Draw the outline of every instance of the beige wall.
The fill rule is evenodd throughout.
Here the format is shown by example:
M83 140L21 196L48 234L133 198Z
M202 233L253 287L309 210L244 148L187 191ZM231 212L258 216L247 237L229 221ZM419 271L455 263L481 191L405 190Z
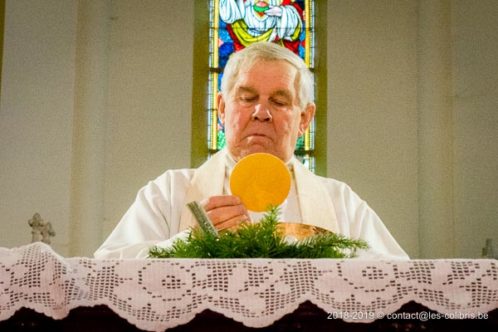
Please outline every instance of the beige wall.
M187 167L190 163L190 135L194 18L194 1L86 1L46 0L42 2L7 0L0 116L0 246L10 247L30 242L28 220L36 211L52 222L58 234L54 240L54 248L64 255L89 255L108 233L131 203L139 187L169 168ZM497 95L498 59L497 24L498 4L494 1L347 1L328 1L327 43L328 47L328 174L348 183L375 209L404 248L414 257L478 257L485 238L490 237L498 243L498 177L498 130Z
M330 1L328 5L328 111L328 175L346 182L373 207L405 250L411 255L418 255L417 150L417 65L416 57L417 19L416 1L366 1Z
M67 253L69 249L69 223L71 188L71 169L75 63L75 34L76 4L71 1L53 1L35 2L27 0L22 1L6 1L6 10L0 115L0 245L9 247L24 244L31 240L28 221L36 211L54 224L57 233L56 248L63 253Z
M106 138L107 145L106 156L105 221L104 234L108 234L134 199L138 189L167 169L190 167L190 123L191 119L194 10L194 4L190 1L113 1L109 48L109 102Z
M32 239L27 221L37 211L54 225L57 234L52 246L63 255L90 255L108 234L133 200L138 189L168 168L184 167L190 165L190 135L193 46L193 2L155 1L87 1L47 0L41 1L7 1L0 118L0 196L1 246L11 247L27 243Z
M476 254L476 248L482 247L484 238L494 238L495 252L498 245L498 33L498 2L492 0L478 1L455 0L452 12L453 25L452 32L454 39L452 46L452 66L453 82L452 89L453 113L454 163L455 241L455 255L467 257Z

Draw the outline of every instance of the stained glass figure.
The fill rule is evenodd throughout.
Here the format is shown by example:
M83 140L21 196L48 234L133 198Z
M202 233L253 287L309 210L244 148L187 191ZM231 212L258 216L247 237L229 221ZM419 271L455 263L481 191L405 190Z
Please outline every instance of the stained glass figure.
M225 145L225 139L222 125L218 117L216 97L220 89L223 70L230 55L255 42L266 41L278 43L288 48L301 57L312 71L314 67L313 61L314 55L314 5L312 0L210 0L210 56L209 63L210 67L208 96L209 100L208 121L208 149L210 154L222 149ZM295 151L296 156L310 169L314 171L315 167L314 147L315 133L315 125L313 121L310 127L303 136L298 139Z

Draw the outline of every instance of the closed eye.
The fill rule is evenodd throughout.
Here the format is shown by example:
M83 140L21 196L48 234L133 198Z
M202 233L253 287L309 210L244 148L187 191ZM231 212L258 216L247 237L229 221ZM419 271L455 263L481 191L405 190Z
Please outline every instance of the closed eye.
M239 96L239 101L244 105L248 105L252 104L257 100L257 96L249 96L245 95L247 96Z
M258 96L258 94L255 89L254 89L250 87L241 86L237 88L235 96L238 101L243 105L247 105L251 104L257 100Z
M252 102L250 101L255 101L256 99L256 97L254 96L241 96L240 99L241 101Z
M270 102L277 107L285 107L289 105L288 101L283 99L276 98L272 98L271 100L270 98Z

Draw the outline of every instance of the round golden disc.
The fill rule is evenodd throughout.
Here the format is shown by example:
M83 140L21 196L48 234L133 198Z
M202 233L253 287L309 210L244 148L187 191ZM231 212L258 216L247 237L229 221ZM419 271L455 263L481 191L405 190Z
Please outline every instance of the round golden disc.
M247 209L252 211L259 212L265 211L271 206L279 206L287 197L290 190L291 180L291 176L289 171L285 164L278 158L269 153L255 153L242 158L235 166L230 177L230 187L232 194L239 197Z

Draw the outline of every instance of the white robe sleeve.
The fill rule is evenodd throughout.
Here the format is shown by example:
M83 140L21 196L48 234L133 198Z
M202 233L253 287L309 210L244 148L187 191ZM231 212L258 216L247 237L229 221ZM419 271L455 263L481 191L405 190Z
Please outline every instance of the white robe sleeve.
M178 171L169 171L148 184L139 191L135 200L121 220L106 240L94 254L95 258L115 259L128 258L146 258L149 250L153 245L166 246L170 244L169 238L177 233L180 216L180 211L179 207L184 205L184 194L190 180L190 174L188 170L180 170Z
M389 260L410 259L407 254L396 241L374 210L363 200L347 185L338 181L329 179L328 183L333 183L332 196L335 196L334 203L337 212L337 216L340 221L339 225L341 229L341 233L348 237L355 239L362 239L366 241L370 248L366 250L360 250L358 253L358 259L382 259Z

